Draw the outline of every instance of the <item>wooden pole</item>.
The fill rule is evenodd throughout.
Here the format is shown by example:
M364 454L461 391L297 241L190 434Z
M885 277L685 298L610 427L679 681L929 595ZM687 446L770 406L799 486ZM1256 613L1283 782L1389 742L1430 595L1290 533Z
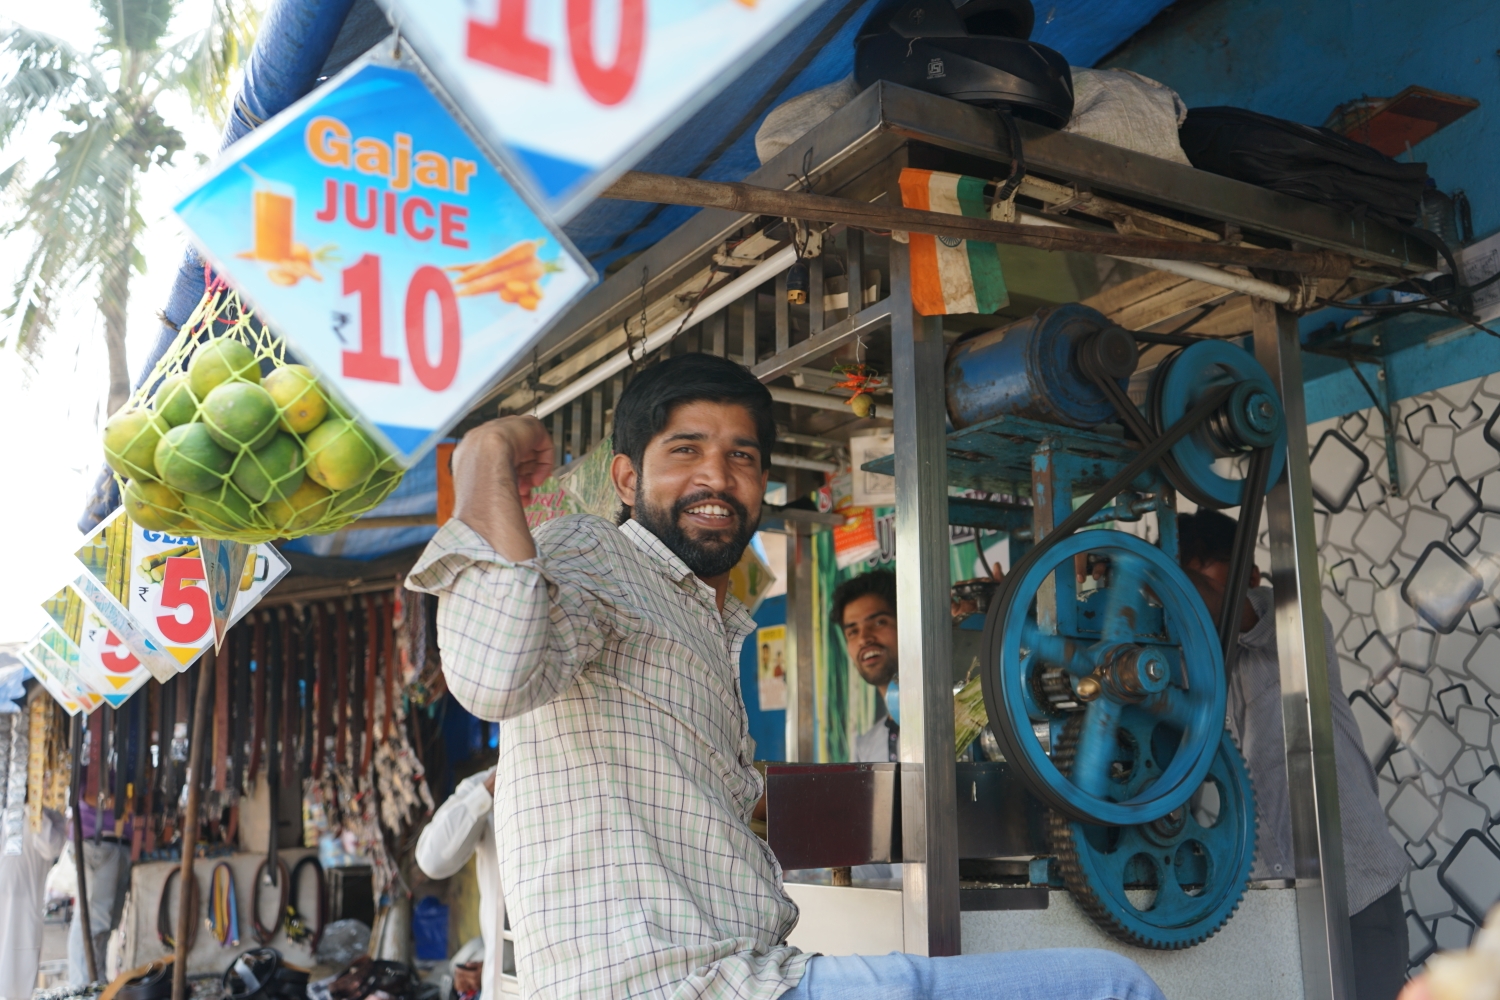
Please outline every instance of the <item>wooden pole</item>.
M99 979L88 902L86 871L81 817L82 789L82 759L85 715L81 712L72 717L73 762L71 780L73 823L73 847L77 886L75 895L89 981L96 983ZM95 761L100 759L100 748L94 747L93 752ZM96 815L96 827L104 821L102 815Z
M197 843L202 782L200 776L206 763L205 745L207 741L215 677L215 652L209 647L199 661L197 687L187 775L187 801L182 823L182 858L179 882L179 893L172 989L172 1000L187 1000L186 980L194 883L194 862Z
M1305 252L1152 238L1027 225L903 208L881 203L764 188L742 183L719 182L632 171L625 174L601 195L619 200L723 209L738 213L800 219L877 230L897 230L1049 250L1242 266L1328 278L1348 278L1352 265L1348 256L1328 251Z

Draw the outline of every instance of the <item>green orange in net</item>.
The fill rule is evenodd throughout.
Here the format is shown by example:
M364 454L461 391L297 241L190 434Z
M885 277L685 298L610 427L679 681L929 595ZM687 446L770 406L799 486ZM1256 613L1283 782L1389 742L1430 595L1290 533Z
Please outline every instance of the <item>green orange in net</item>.
M152 530L167 532L182 532L192 524L183 509L181 496L164 484L150 480L139 479L128 482L122 492L122 502L131 520L142 527Z
M203 400L214 388L227 381L238 380L259 383L261 379L259 363L255 355L248 346L239 340L227 337L218 337L198 347L187 370L191 389L198 399Z
M276 403L267 391L258 384L242 381L227 381L213 388L203 400L200 408L203 422L213 440L222 447L230 451L257 450L269 443L276 432L278 416Z
M358 486L370 478L382 456L373 444L354 423L340 418L329 418L319 425L305 438L308 458L308 475L321 485L335 491L345 490Z
M234 455L214 442L207 428L201 423L189 423L172 428L162 435L154 453L154 465L159 478L168 485L184 493L204 493L220 486L233 465Z
M130 478L155 478L156 472L154 464L156 450L164 429L160 420L149 410L139 407L126 407L115 413L107 422L103 434L103 441L107 464L119 475Z
M164 380L152 402L152 408L169 428L190 422L196 418L198 407L198 399L193 395L187 374L178 374Z
M304 366L294 364L274 369L264 380L263 385L280 410L280 427L286 431L306 435L321 423L329 413L329 406L311 370Z
M264 517L270 527L285 537L296 537L325 519L330 514L332 492L310 479L304 479L300 486L284 499L274 499L266 503L263 508Z
M305 477L302 447L292 435L278 431L267 445L258 450L241 456L232 473L232 481L251 500L259 502L275 499L285 499L300 487Z
M188 516L198 523L203 533L213 537L222 537L256 527L256 520L252 511L250 501L233 485L227 482L215 490L203 493L188 493L183 495L183 506Z

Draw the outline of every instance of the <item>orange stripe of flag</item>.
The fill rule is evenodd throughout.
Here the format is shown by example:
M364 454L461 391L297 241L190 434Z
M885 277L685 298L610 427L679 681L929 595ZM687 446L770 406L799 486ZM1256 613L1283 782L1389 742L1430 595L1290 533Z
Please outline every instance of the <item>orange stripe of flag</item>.
M929 234L909 233L910 278L912 302L917 312L923 316L943 315L946 311L937 257L936 238ZM929 187L933 171L908 168L901 171L899 181L904 207L925 211L930 210Z

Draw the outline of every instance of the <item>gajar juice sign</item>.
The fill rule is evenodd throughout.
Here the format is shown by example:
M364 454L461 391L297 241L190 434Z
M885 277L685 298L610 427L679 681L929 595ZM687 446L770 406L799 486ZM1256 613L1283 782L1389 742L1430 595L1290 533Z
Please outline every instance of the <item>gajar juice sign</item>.
M370 57L230 148L206 182L176 207L208 257L269 323L406 465L418 459L469 406L594 280L588 265L490 162L413 70Z

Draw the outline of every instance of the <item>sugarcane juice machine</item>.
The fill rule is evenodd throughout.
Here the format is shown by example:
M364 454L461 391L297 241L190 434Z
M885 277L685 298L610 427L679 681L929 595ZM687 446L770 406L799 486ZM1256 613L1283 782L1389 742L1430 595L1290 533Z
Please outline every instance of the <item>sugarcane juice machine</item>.
M1256 804L1244 760L1225 727L1226 659L1233 661L1265 492L1281 475L1287 454L1283 411L1271 378L1250 352L1230 340L1188 340L1147 373L1137 373L1140 341L1161 338L1125 330L1084 305L1064 305L956 343L947 361L949 485L1004 495L1029 482L1030 500L951 499L949 522L1009 532L1013 565L988 602L981 632L956 632L956 675L978 655L989 726L974 760L957 765L957 816L963 909L1003 913L1013 933L996 947L1045 947L1065 914L1046 912L1049 894L1066 897L1109 938L1069 936L1066 943L1124 943L1132 957L1192 948L1224 929L1245 898L1256 842ZM769 767L769 842L788 869L902 860L895 763ZM1204 508L1240 508L1228 586L1217 620L1178 563L1178 496ZM838 921L825 893L792 885L807 922ZM865 937L842 950L883 950ZM869 913L883 904L869 896L855 906ZM890 474L890 456L864 467Z

